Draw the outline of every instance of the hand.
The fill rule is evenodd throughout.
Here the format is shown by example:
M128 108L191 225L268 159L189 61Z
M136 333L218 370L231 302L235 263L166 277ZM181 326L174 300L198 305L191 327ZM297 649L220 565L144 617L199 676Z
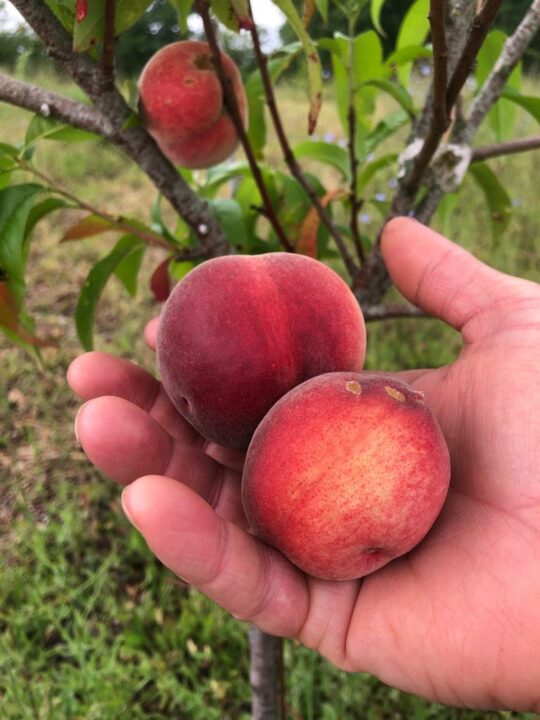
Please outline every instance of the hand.
M68 375L72 389L87 401L76 418L78 437L92 463L124 486L124 510L160 560L176 574L195 585L238 618L249 620L268 633L295 637L345 670L370 672L392 686L447 704L540 712L540 442L540 286L492 270L452 243L415 222L400 217L387 225L381 246L392 279L406 298L460 331L464 345L455 363L438 369L406 372L401 376L425 394L440 423L449 445L453 469L451 489L441 516L428 536L415 550L361 581L334 583L306 577L279 554L248 534L240 500L241 455L207 443L177 414L157 381L140 368L102 353L90 353L74 360ZM155 325L147 329L151 344Z

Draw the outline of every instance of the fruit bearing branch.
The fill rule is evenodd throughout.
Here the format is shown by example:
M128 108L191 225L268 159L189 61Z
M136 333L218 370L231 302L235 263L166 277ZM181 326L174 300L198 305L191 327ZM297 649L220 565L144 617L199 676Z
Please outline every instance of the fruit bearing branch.
M298 163L291 148L280 116L270 75L268 71L267 59L261 48L260 40L255 22L254 21L250 30L256 58L261 77L267 104L281 149L286 163L292 176L295 177L310 199L312 204L316 211L322 224L326 227L330 235L333 239L342 257L347 270L353 279L358 269L352 258L342 237L324 208L315 190L307 180Z
M44 3L37 0L12 0L14 5L45 44L51 56L60 61L74 80L85 92L110 126L110 131L106 137L135 161L191 228L199 240L201 250L205 256L210 257L229 253L231 248L208 205L195 194L173 166L163 155L153 140L141 126L125 127L133 113L101 67L84 53L78 54L73 51L71 37Z
M263 176L256 159L244 126L235 93L223 67L220 50L210 15L209 3L205 0L201 0L195 5L202 19L206 37L211 50L214 67L223 89L224 102L235 128L249 164L254 180L260 193L264 208L264 215L270 223L283 248L290 252L294 252L294 247L288 239L272 204Z

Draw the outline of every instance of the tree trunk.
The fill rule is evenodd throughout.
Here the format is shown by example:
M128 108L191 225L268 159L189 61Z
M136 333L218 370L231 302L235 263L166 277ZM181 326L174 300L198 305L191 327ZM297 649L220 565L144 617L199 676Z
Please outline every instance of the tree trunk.
M281 639L264 633L252 625L249 631L250 655L250 679L252 690L252 720L277 720L280 715L278 699L280 658L281 654Z

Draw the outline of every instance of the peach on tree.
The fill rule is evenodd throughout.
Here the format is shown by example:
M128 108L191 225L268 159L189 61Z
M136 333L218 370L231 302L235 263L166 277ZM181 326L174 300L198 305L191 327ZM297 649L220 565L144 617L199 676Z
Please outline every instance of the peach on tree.
M224 104L222 87L213 63L210 47L206 42L189 40L169 44L153 55L144 68L139 81L140 109L146 128L155 140L164 154L174 163L186 168L206 168L226 160L237 148L239 139L232 120ZM247 121L247 101L240 73L234 61L225 53L220 53L225 74L231 83L245 125Z

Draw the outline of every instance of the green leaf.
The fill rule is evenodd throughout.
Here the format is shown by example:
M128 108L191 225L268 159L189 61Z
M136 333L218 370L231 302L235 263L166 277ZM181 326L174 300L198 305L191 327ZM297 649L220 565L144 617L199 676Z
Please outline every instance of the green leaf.
M320 141L306 141L295 146L293 151L296 158L307 158L318 161L331 166L338 170L346 181L350 180L350 161L348 152L343 148L337 145Z
M75 19L75 2L72 0L45 0L46 4L63 26L71 35L73 30Z
M510 220L512 209L512 204L510 196L495 173L484 163L474 163L469 166L469 172L483 192L489 209L493 236L495 242L499 239L501 235L507 227Z
M406 89L402 86L389 80L383 78L379 78L362 83L360 87L371 86L378 88L390 95L409 115L413 120L415 117L415 111L412 98Z
M397 50L389 55L384 64L386 73L394 73L395 68L398 68L413 61L432 57L433 53L432 49L430 48L419 45L412 45Z
M312 134L315 130L322 103L322 89L323 85L321 63L317 52L317 48L309 36L295 7L292 0L273 0L274 4L283 12L292 28L295 32L302 45L306 59L308 78L308 94L310 107L308 121L308 134Z
M14 146L6 143L0 142L0 162L4 158L9 158L16 161L20 154L20 150Z
M188 31L188 26L187 22L189 14L191 13L194 0L169 0L169 4L177 11L179 26L181 34L185 35Z
M380 170L387 167L395 162L398 157L398 153L390 153L368 163L363 167L357 178L357 191L359 196L362 196L367 185Z
M249 120L248 137L257 159L262 159L264 147L266 143L265 93L259 70L252 73L245 84L245 88L248 104L248 116ZM278 81L280 77L288 68L301 50L301 43L294 43L282 49L286 53L284 57L279 56L271 59L268 63L268 70L273 85Z
M50 197L33 206L29 212L25 229L25 239L27 239L39 221L56 210L73 207L71 203L61 198Z
M219 223L232 246L235 247L246 248L248 245L248 239L241 206L237 201L229 198L223 199L219 198L209 201L212 209L217 218Z
M87 13L81 21L75 20L73 36L73 47L78 52L85 52L97 46L102 45L105 27L105 0L93 0L87 2ZM115 7L115 35L120 35L134 25L144 13L153 0L116 0Z
M0 190L0 276L3 280L7 280L18 311L22 306L25 287L25 281L24 277L27 251L25 247L26 229L30 212L37 195L45 190L42 186L35 184L19 184Z
M214 13L219 20L230 30L234 32L238 32L242 29L251 29L252 22L249 10L249 5L247 0L211 0L211 6Z
M403 20L399 30L396 46L397 51L409 46L416 46L420 45L424 42L429 31L429 0L416 0L409 9Z
M371 5L370 9L371 19L373 25L379 34L385 36L386 34L382 28L380 19L382 7L385 1L386 0L371 0Z
M483 85L500 55L508 36L503 31L495 30L489 33L478 55L475 76L479 88ZM488 122L494 132L498 142L503 142L512 138L516 117L516 106L504 99L499 98L487 115ZM522 66L520 62L512 72L507 82L507 88L519 93L521 85Z
M324 24L327 24L328 20L328 0L315 0L315 4L320 15L323 20Z
M387 139L409 122L409 116L402 109L389 115L379 122L376 127L366 138L359 149L358 155L360 160L364 160L369 154L373 152L380 143Z
M76 142L92 140L94 141L98 139L97 135L86 131L68 126L53 118L46 118L36 113L31 120L28 126L25 138L25 147L41 139L47 139L65 142Z
M540 97L522 95L514 89L507 87L502 93L502 97L523 108L540 124Z
M423 44L429 31L429 22L428 17L430 0L417 0L409 9L401 25L398 36L396 46L396 50L401 50L410 46L417 46ZM407 85L410 74L411 65L408 63L400 66L398 73L399 80L402 85Z
M124 286L130 296L135 297L137 292L138 276L146 248L143 241L132 235L126 235L118 241L118 245L122 242L133 244L133 251L122 259L115 268L114 273Z
M450 237L452 233L452 220L454 216L454 212L458 203L458 192L453 193L446 193L441 200L437 209L437 224L443 235Z
M383 77L383 50L381 42L376 32L371 30L359 34L353 41L351 50L349 38L338 33L332 38L324 38L319 41L319 47L332 52L332 62L336 97L339 113L344 131L348 136L348 113L350 101L350 88L354 90L354 105L358 130L357 144L369 130L371 126L371 117L375 109L377 92L373 87L366 86L368 82ZM350 58L352 53L352 67L349 74Z
M139 246L128 236L121 238L110 253L97 263L90 271L81 291L75 314L77 333L83 347L87 350L93 350L93 327L96 308L100 297L109 279L123 259L130 255Z

